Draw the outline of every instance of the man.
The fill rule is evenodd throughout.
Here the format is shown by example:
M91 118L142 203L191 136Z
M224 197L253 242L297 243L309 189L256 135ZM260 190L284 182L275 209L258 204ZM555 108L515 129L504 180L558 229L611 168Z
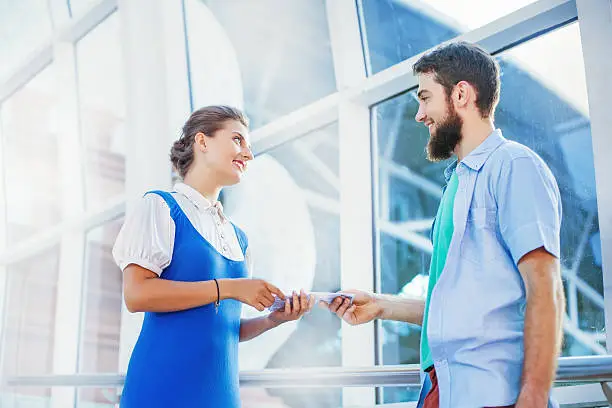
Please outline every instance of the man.
M562 338L562 321L565 303L559 264L560 246L561 202L557 184L548 167L534 152L522 145L504 138L493 122L500 91L499 66L491 56L475 45L462 42L443 46L423 56L412 68L419 80L417 121L427 126L430 134L427 149L428 160L439 161L455 156L457 160L444 171L447 183L432 230L433 247L427 300L353 291L357 295L352 306L338 297L328 308L351 325L362 324L377 318L407 322L422 325L421 364L431 382L429 391L422 391L419 405L428 408L464 408L489 407L543 408L552 403L549 398Z

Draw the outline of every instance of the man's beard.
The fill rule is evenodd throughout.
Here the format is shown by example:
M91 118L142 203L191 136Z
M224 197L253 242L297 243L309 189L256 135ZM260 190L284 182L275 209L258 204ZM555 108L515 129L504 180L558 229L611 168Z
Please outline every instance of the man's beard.
M443 122L435 125L435 132L430 134L430 138L426 147L427 159L433 162L437 162L448 159L453 155L455 148L462 138L461 131L463 122L454 109L449 101L447 112L447 115Z

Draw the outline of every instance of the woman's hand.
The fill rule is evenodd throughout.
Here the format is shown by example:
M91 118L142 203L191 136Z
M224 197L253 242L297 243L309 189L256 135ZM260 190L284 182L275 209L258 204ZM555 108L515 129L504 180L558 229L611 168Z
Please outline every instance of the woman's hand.
M222 279L218 281L221 295L221 298L232 298L249 305L260 311L262 311L273 304L275 299L274 295L283 298L285 297L282 291L270 283L260 279L255 279L242 278L238 279Z
M293 321L301 318L302 316L310 311L314 305L315 300L314 296L308 296L302 288L299 295L294 290L291 300L288 298L285 299L285 305L283 309L273 312L268 315L268 319L278 325L289 321Z

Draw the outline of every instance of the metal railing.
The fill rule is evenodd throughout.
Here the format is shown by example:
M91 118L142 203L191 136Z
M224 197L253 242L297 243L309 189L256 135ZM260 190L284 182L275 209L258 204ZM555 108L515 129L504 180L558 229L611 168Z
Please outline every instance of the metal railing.
M240 376L240 387L280 388L322 387L326 388L345 387L419 387L421 373L419 365L391 365L387 366L361 367L355 368L339 367L270 369L251 371L241 371ZM587 408L612 406L612 356L591 356L587 357L560 357L555 381L556 385L592 387L587 401L581 398L577 401L562 401L561 408ZM124 375L114 373L104 374L44 375L36 376L18 376L6 378L4 384L11 387L70 387L117 388L116 393L108 394L109 402L118 403L120 390L124 383ZM573 387L563 387L560 389L568 389ZM405 406L413 406L413 402Z
M345 367L298 368L276 369L269 369L253 371L244 371L240 373L240 386L245 387L278 388L315 387L322 387L407 386L420 386L420 370L418 365L388 365L382 366L350 368ZM587 357L566 357L560 358L555 383L562 384L603 383L612 382L612 356L589 356ZM20 376L10 377L5 380L5 384L9 386L80 387L121 387L124 382L124 376L119 374L106 374L43 375L35 376Z

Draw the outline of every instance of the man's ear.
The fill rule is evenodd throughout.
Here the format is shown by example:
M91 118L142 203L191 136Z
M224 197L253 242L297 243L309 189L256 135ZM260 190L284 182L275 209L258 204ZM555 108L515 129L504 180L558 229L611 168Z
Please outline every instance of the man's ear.
M468 82L464 81L460 81L455 87L453 91L453 100L456 105L456 107L461 108L467 106L470 101L475 99L474 89Z

